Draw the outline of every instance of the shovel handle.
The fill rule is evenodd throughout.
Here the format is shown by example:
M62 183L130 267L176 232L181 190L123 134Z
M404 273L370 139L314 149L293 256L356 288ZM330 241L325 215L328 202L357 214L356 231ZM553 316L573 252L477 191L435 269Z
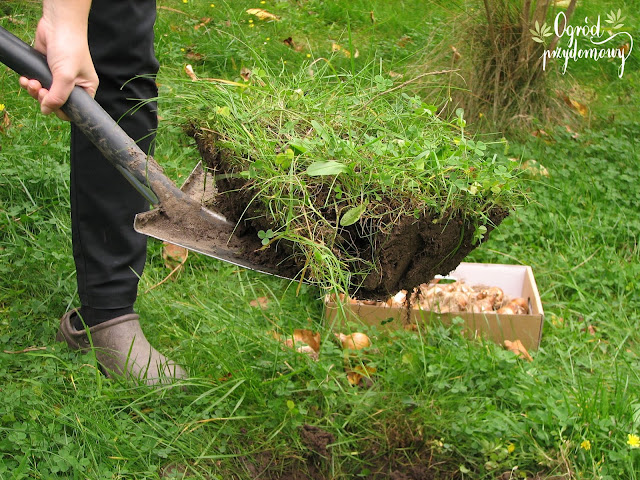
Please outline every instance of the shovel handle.
M178 190L162 173L160 167L141 150L134 140L130 138L105 110L81 87L76 86L61 109L70 119L142 196L155 206L161 201L149 185L157 185L162 192ZM0 26L0 61L21 76L38 80L44 88L51 88L52 76L45 56Z

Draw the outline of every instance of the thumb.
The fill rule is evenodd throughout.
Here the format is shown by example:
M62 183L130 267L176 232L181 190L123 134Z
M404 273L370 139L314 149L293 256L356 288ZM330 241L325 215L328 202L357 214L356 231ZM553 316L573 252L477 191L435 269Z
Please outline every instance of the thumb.
M63 106L75 86L74 79L67 76L54 73L52 85L40 100L41 106L41 110L43 114L49 114Z

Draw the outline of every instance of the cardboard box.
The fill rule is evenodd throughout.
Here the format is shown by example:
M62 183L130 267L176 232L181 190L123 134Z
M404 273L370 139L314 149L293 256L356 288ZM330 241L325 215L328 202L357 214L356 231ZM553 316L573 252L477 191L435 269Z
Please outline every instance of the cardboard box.
M437 317L445 324L450 324L453 318L460 317L464 323L464 330L469 338L484 337L502 345L505 340L520 340L528 350L536 350L540 344L544 319L544 314L539 294L532 270L530 266L493 264L462 263L445 278L463 281L469 286L479 285L500 287L508 297L523 297L529 301L529 313L519 315L500 315L494 312L472 313L467 312L453 313L438 313L410 308L392 307L380 302L374 305L355 303L344 305L347 321L375 326L382 330L396 329L400 328L413 329L421 322L428 323ZM325 318L330 322L337 321L336 329L343 327L341 317L337 315L339 307L334 301L326 300L325 305Z

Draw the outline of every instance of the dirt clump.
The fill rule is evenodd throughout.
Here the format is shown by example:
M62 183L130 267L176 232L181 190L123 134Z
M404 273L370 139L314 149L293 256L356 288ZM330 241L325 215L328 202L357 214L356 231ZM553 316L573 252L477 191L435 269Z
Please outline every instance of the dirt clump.
M303 425L300 429L300 436L303 444L315 455L324 458L329 458L330 456L327 446L336 441L334 435L316 426L310 425Z
M347 226L340 226L328 205L327 190L321 189L314 196L315 207L328 219L335 221L336 239L332 249L339 257L344 252L349 258L358 260L349 262L349 268L354 274L349 292L365 299L382 299L403 289L408 290L431 279L438 274L447 275L478 245L474 236L475 228L473 222L458 211L429 215L417 218L408 213L394 220L390 231L383 231L370 222L360 222ZM188 132L195 140L204 163L209 168L220 178L216 182L218 193L212 206L235 225L235 234L240 237L257 238L258 231L277 230L279 226L270 224L267 206L255 196L255 189L250 187L258 180L249 180L238 175L231 161L232 154L223 148L218 148L215 134L192 128ZM253 250L256 262L268 262L289 268L289 272L306 270L305 258L293 242L282 240L271 243L268 248ZM505 208L493 207L484 213L488 219L486 236L509 214ZM387 198L391 205L402 201L394 198Z

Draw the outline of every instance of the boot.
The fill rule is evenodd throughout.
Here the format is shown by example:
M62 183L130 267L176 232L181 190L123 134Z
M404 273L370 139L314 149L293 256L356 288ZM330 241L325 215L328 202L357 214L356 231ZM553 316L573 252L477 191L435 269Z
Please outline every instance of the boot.
M78 314L76 309L64 314L60 321L60 326L56 340L61 342L65 341L71 349L85 352L90 350L93 344L97 360L103 368L107 377L120 376L141 381L149 385L167 384L187 376L186 370L165 357L150 345L140 327L138 314L127 314L99 324L88 329L91 339L91 343L86 330L78 331L73 326L73 317Z

